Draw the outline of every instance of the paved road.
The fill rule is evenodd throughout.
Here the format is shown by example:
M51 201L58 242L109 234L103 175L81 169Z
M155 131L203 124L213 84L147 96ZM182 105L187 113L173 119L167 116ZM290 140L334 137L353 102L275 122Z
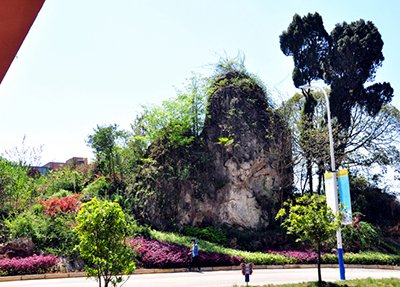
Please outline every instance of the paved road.
M240 271L215 271L211 272L203 272L199 273L195 272L171 273L132 275L129 280L124 286L129 287L177 287L181 286L188 287L231 287L236 284L239 285L245 285L244 280L244 276L242 276ZM305 268L303 269L256 269L250 279L252 285L275 284L279 284L310 281L317 281L317 268ZM56 279L36 280L5 282L0 283L1 287L48 287L52 286L63 287L94 287L98 286L94 280L83 278L69 278L67 279ZM367 278L400 278L400 271L396 270L364 269L352 269L348 268L346 271L346 279ZM334 268L324 268L322 271L322 277L324 281L337 281L339 278L338 269Z

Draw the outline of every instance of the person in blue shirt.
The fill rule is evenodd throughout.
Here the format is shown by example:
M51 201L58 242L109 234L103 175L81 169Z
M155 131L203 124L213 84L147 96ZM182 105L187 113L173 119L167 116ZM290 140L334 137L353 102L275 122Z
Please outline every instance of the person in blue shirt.
M199 253L199 249L198 244L197 244L195 239L192 239L191 241L192 245L191 252L191 260L189 270L189 271L193 270L191 269L195 267L198 269L199 272L201 270L200 266Z

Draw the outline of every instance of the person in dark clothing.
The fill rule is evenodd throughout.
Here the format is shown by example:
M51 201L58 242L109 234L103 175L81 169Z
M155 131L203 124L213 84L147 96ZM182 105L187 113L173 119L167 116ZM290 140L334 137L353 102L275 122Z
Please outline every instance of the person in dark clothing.
M189 271L193 270L191 269L195 267L198 269L199 272L201 270L200 266L199 253L199 249L198 244L197 244L195 239L192 239L191 241L192 245L191 252L191 260L189 270Z

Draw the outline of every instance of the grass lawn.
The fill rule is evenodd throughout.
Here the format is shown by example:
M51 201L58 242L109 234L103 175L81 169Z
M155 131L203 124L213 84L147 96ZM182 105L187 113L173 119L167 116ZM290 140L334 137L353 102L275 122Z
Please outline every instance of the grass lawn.
M400 287L400 279L391 278L389 279L372 279L367 279L348 280L340 282L323 282L322 286L325 287L378 287L376 286L383 287ZM306 283L291 284L277 285L273 285L253 286L249 285L249 287L271 287L275 286L284 287L318 287L318 282L310 282Z

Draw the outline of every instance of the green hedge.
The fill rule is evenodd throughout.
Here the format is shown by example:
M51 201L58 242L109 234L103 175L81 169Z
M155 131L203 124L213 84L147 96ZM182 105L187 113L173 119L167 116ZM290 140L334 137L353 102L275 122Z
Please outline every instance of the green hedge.
M345 264L352 264L373 265L400 265L400 255L386 254L381 253L377 252L370 252L351 253L344 253L344 260ZM324 254L322 257L322 262L329 264L334 264L338 262L337 255L331 254Z

